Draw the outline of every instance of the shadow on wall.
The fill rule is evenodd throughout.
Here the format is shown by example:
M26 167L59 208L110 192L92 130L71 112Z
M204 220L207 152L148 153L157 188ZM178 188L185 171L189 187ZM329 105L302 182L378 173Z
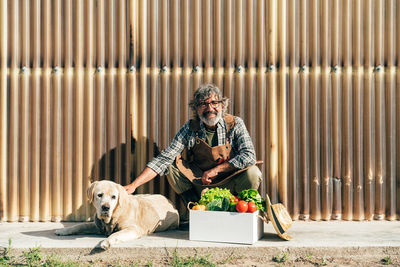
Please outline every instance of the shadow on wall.
M130 154L127 153L126 149L129 144L125 143L121 143L114 148L106 152L93 166L90 177L91 182L101 180L110 180L123 185L131 183L142 170L137 170L134 165L135 163L133 159L140 155L135 155L136 151L136 139L131 136L130 145ZM143 193L166 194L171 190L167 184L166 188L160 188L160 179L165 179L167 178L158 176L152 181L151 185L144 186ZM153 155L146 161L151 160L153 156L157 156L161 152L157 144L153 142L152 146L153 148ZM147 147L149 147L149 139L146 140ZM126 159L128 154L131 159ZM119 155L119 161L117 158Z
M130 151L130 156L133 157L135 153L136 140L131 136L131 140L130 145L126 143L121 143L112 149L103 154L99 161L94 163L91 173L90 178L91 182L101 180L110 180L124 185L128 183L132 180L134 175L133 166L128 166L128 163L132 165L132 161L127 158L128 153L127 149L131 150ZM129 172L129 175L126 173Z
M128 154L126 150L128 145L125 143L121 143L116 147L106 152L94 165L91 171L90 181L109 180L113 181L122 185L130 184L142 170L136 170L134 166L134 161L126 158ZM149 183L143 186L142 190L138 190L133 194L138 194L138 192L145 194L161 194L172 200L169 197L170 193L174 194L167 181L166 177L157 176ZM130 148L130 158L134 160L136 151L135 151L137 140L131 136ZM176 196L174 204L178 210L184 208L179 197ZM153 156L157 156L161 152L158 146L153 142ZM165 179L164 187L161 189L161 179ZM94 214L94 208L90 207L91 211L90 214ZM150 147L148 138L146 141L147 147ZM117 160L117 155L120 155L120 160ZM82 211L78 211L78 214L83 214ZM131 166L127 166L127 164L131 164ZM127 175L127 171L129 171L129 175ZM119 177L118 172L121 176Z

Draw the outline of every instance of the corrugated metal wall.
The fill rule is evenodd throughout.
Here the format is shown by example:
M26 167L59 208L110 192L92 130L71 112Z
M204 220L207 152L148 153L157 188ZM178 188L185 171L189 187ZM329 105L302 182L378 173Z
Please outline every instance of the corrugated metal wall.
M262 192L268 192L273 200L286 204L294 219L396 220L400 213L400 85L400 2L396 0L332 0L328 1L308 0L126 0L85 0L0 0L0 218L4 221L84 220L90 216L90 209L86 202L85 191L90 179L111 179L125 185L141 171L154 154L166 147L179 128L191 115L187 105L195 88L203 82L212 82L223 88L224 94L232 100L228 111L244 119L254 141L258 158L264 160ZM163 193L174 201L178 200L162 176L140 188L138 192Z

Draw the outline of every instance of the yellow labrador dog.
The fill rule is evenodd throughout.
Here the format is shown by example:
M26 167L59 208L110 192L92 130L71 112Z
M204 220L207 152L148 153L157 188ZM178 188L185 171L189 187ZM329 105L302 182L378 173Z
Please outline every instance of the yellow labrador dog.
M147 234L154 232L158 232L178 228L179 224L179 216L178 212L167 198L161 195L137 194L139 195L128 195L125 189L120 185L111 181L107 181L103 180L92 183L87 192L89 201L93 203L96 210L95 218L95 222L90 222L74 225L74 226L56 230L56 235L70 235L87 233L103 234L109 237L100 243L100 247L107 250L109 247L119 243L135 239Z

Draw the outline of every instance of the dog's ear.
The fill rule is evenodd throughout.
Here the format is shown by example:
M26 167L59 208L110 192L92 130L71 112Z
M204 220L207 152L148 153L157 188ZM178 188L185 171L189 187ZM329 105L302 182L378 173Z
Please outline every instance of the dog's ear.
M97 181L96 181L92 183L87 190L87 196L90 203L92 203L94 198L94 189L96 185L99 182Z
M118 186L117 184L119 194L118 201L117 205L119 206L119 205L123 206L127 200L128 198L128 193L127 193L125 188L122 186L118 184Z

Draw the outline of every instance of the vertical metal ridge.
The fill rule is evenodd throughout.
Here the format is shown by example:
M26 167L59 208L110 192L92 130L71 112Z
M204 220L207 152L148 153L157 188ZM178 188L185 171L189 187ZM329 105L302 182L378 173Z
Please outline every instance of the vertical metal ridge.
M278 202L279 164L278 129L278 100L277 77L276 68L277 54L277 49L276 45L277 39L277 9L278 11L277 1L270 1L268 8L269 15L268 20L269 43L267 53L267 61L269 65L269 70L267 76L268 87L269 89L268 101L269 127L268 133L269 137L268 144L269 148L265 152L269 154L269 172L267 178L269 180L269 184L267 181L267 191L269 194L272 202Z
M171 22L170 30L171 34L171 39L170 43L171 51L171 66L174 70L182 66L181 65L180 59L182 55L180 52L181 52L180 47L180 30L179 19L180 5L178 4L179 0L171 0L171 6L170 4L171 14L170 18Z
M169 106L168 110L169 116L169 122L168 145L174 137L176 133L177 133L181 126L179 123L179 116L176 115L180 112L179 108L180 104L179 97L179 92L180 88L178 84L179 78L180 80L180 75L179 71L175 70L169 74L169 80L170 78L169 85L170 86L169 93L168 102ZM178 203L179 197L177 200L176 194L169 185L168 182L166 182L168 189L168 198L175 203ZM166 177L163 179L167 180Z
M159 112L160 112L158 125L159 134L159 138L158 143L160 152L165 149L168 145L170 141L170 134L171 120L169 116L169 111L171 108L170 102L171 100L170 90L171 92L170 81L170 72L164 72L160 74L159 80L160 79L159 92L158 96L159 98L158 102L159 104ZM168 195L167 187L168 183L165 177L163 175L160 179L160 194Z
M263 0L257 0L256 8L257 12L256 17L257 17L256 26L256 49L255 47L256 53L257 67L260 73L261 72L265 72L266 67L265 58L265 9L265 5Z
M158 143L158 127L157 123L159 118L158 113L159 102L157 98L158 74L156 71L151 71L149 79L149 94L148 92L149 104L148 117L149 121L148 136L148 148L149 154L147 160L150 160L156 154L156 150L159 150L156 144ZM153 180L149 182L149 187L148 192L153 193L155 189L154 186L155 181Z
M398 141L396 143L396 172L397 180L396 193L397 197L396 206L397 204L396 213L399 215L400 213L400 177L400 142ZM397 70L396 79L396 104L397 102L396 109L396 139L400 140L400 102L400 72ZM395 29L397 40L396 38L396 42L395 51L397 52L394 56L397 63L396 69L398 70L400 63L400 9L398 5L397 6L396 13L395 17L396 17Z
M95 143L94 156L94 168L92 178L94 180L98 180L105 175L104 170L104 163L102 160L105 150L105 140L103 132L105 125L105 111L104 113L105 105L105 74L103 69L99 67L96 71L94 78L95 85L94 100L94 120L95 124L94 129L95 137L94 145Z
M384 75L382 67L384 63L383 60L384 56L383 51L383 37L384 39L383 30L383 3L378 1L379 2L374 2L374 45L374 50L373 52L375 68L374 75L375 83L374 81L375 91L375 134L376 149L375 151L376 155L375 162L376 169L375 214L375 219L380 220L385 219L385 197L386 175L386 170L385 166L386 162L386 157L385 138L386 134L385 127L386 129L385 118L385 102L383 82L384 82Z
M213 36L214 44L214 66L217 77L216 76L217 81L215 83L221 88L222 81L221 72L223 72L223 36L222 30L223 24L223 18L222 14L224 14L222 10L223 2L223 0L215 0L213 1L214 5L214 11L213 15L214 19L214 26L213 30L214 34Z
M354 183L353 178L353 124L352 117L353 119L352 104L352 71L351 61L352 57L351 44L352 39L351 30L351 1L347 0L343 2L343 12L344 20L342 34L343 41L342 44L342 59L343 63L342 84L343 84L342 97L343 108L342 109L342 126L343 140L342 159L343 163L342 167L343 187L343 220L352 220L353 216L353 187Z
M115 85L116 75L116 40L117 35L116 32L116 18L115 1L108 1L105 11L106 14L105 19L105 47L106 51L105 74L105 116L105 143L104 160L105 158L104 169L105 173L104 178L108 180L113 180L115 177L114 168L115 164L116 142L116 129L115 125L116 119L116 89Z
M375 177L376 173L375 168L375 135L374 126L375 128L374 111L375 106L374 104L373 69L372 46L373 39L372 38L372 0L368 0L364 2L363 16L365 17L364 24L364 41L363 45L364 51L363 55L364 63L364 97L363 101L364 109L364 115L363 117L364 125L363 129L364 133L364 161L365 165L364 170L365 176L364 180L365 184L365 220L372 220L374 215L375 199Z
M205 82L210 84L212 73L212 53L213 45L212 47L211 27L212 23L211 18L211 5L210 0L202 0L202 13L201 18L202 24L201 28L202 36L202 44L201 42L202 49L202 53L203 65L205 69Z
M19 162L18 158L19 154L18 147L18 140L19 136L18 125L19 121L18 117L19 95L19 85L18 78L17 69L11 69L9 76L10 83L9 108L9 148L8 157L9 161L8 170L8 192L9 196L8 217L8 221L12 222L18 220L19 213L18 208L18 183L18 162Z
M94 0L85 1L83 17L85 18L83 22L85 26L85 38L83 41L85 45L82 52L84 56L83 60L84 68L84 80L83 101L84 105L83 110L83 123L84 127L83 134L83 151L82 174L82 190L83 208L81 214L82 217L87 218L91 217L90 210L90 204L88 204L86 192L93 177L93 169L95 165L94 160L95 142L94 144L95 132L94 134L95 126L94 120L95 114L94 109L95 95L94 91L95 75L95 50L94 52L95 29L94 25L95 19Z
M201 48L200 44L202 44L201 35L201 26L200 22L201 12L200 3L201 5L201 0L193 0L192 3L192 18L191 16L193 28L192 29L193 32L191 46L192 44L193 50L192 48L193 67L196 66L202 67L201 56Z
M244 31L245 35L246 36L242 39L245 40L243 55L244 53L244 62L247 64L244 64L247 69L251 69L255 67L255 45L254 43L258 41L253 42L256 38L255 37L255 29L254 25L255 17L255 11L256 11L254 7L255 5L253 0L251 0L246 2L243 9L245 10L246 25L246 29Z
M56 0L52 2L52 13L51 11L52 18L52 22L53 28L51 29L53 34L53 40L52 44L53 48L52 60L52 66L57 67L63 67L62 62L62 38L61 36L62 32L61 17L62 19L61 11L62 13L61 0Z
M160 33L160 39L158 44L160 45L160 56L159 61L162 67L170 68L170 55L169 51L170 47L169 42L170 29L168 12L169 10L169 1L161 1L160 8L160 30L159 35Z
M227 98L231 99L230 104L228 107L228 113L232 113L234 109L234 103L232 97L233 94L232 91L235 67L234 64L234 58L233 53L234 53L232 45L234 43L232 29L233 20L232 17L232 1L225 1L222 7L225 11L222 31L224 32L224 43L223 41L224 49L223 57L225 72L223 82L224 87L223 88L223 93Z
M139 15L138 21L140 45L139 43L138 55L141 59L138 76L137 87L134 87L135 97L136 116L134 124L135 129L133 133L136 138L135 153L135 164L137 170L143 170L148 158L148 154L146 151L148 132L146 118L147 120L147 95L145 94L148 84L147 80L148 76L147 63L147 15L148 9L146 1L139 1ZM144 192L144 187L138 188L138 193ZM151 5L150 10L151 12Z
M85 74L83 54L84 52L84 27L81 26L84 25L84 17L83 2L76 1L73 11L72 17L75 22L73 29L74 43L75 50L73 55L75 68L73 80L73 95L72 102L73 108L72 112L73 128L73 146L72 153L73 157L72 164L72 178L71 176L73 195L72 209L73 215L73 220L77 221L81 221L85 219L86 213L85 215L84 201L86 198L84 193L86 176L83 172L84 135L83 131L84 127L84 84Z
M360 0L353 3L353 53L353 64L354 68L353 77L353 97L354 129L354 172L354 195L353 199L354 205L354 211L353 220L364 220L364 183L363 179L364 175L363 168L363 131L362 108L363 106L362 101L363 83L362 79L363 71L361 59L361 36L361 13L362 9Z
M7 167L9 159L7 155L8 147L7 132L8 134L8 114L9 116L8 99L9 95L7 87L7 62L8 54L7 56L8 46L7 48L8 40L8 22L7 1L0 1L0 221L8 221L9 193L7 189L8 181L8 171Z
M301 68L299 78L300 102L300 153L299 155L302 160L300 165L301 179L301 202L300 219L307 220L310 215L310 177L309 179L310 171L310 154L309 147L310 143L309 136L309 84L308 59L307 42L308 38L307 33L308 32L307 21L308 16L307 11L307 0L302 0L299 4L299 37L300 41L299 48L299 60Z
M157 125L158 119L157 108L159 105L156 94L157 94L157 89L159 85L159 77L160 66L158 54L158 45L159 41L158 30L158 22L157 20L159 16L158 13L158 1L152 0L150 3L149 9L150 15L148 19L150 21L149 38L149 42L150 42L148 46L149 50L150 63L150 67L148 75L149 81L148 80L149 91L148 95L149 107L148 113L146 118L149 120L147 136L148 136L148 144L147 148L149 153L147 154L146 161L150 160L156 154L158 139L158 129ZM147 192L154 193L156 185L155 185L159 180L158 176L157 178L152 180L147 184L145 185L145 189ZM139 168L141 168L141 165L138 169L138 171L142 171ZM142 69L141 72L145 72ZM135 131L139 132L138 129ZM137 152L136 148L135 155Z
M51 181L52 174L51 165L52 138L51 123L51 116L52 112L51 107L52 100L51 99L51 73L50 69L45 69L42 74L41 87L40 97L41 95L41 103L40 101L41 108L40 112L41 124L40 136L41 140L40 149L40 211L39 215L40 221L50 221L52 212L51 209ZM44 41L48 41L47 36ZM49 15L47 12L45 16Z
M130 139L130 134L127 134L126 129L127 119L129 116L129 112L127 112L127 103L126 99L127 97L126 80L127 76L126 61L126 12L126 3L123 1L119 1L117 5L118 9L117 16L117 30L118 34L117 45L118 54L117 61L118 68L117 79L116 113L117 117L116 138L117 145L116 150L116 156L115 163L116 167L115 174L115 181L118 183L122 183L126 180L124 171L126 171L127 159L124 149L126 150L128 146L128 136ZM126 148L122 148L124 144Z
M52 20L53 25L52 32L54 34L53 41L53 50L52 59L53 57L52 65L54 68L52 74L52 120L52 157L51 155L52 162L51 166L52 170L51 176L52 176L51 186L52 198L52 221L60 221L63 215L62 199L62 168L61 164L62 158L61 150L62 142L62 129L61 131L62 123L62 77L60 68L63 67L62 56L62 28L61 24L62 14L61 0L55 0L52 4L53 9L51 14L53 15Z
M255 95L255 114L254 118L256 121L254 132L257 137L254 142L257 159L264 161L260 168L262 173L266 175L268 166L268 159L265 151L266 143L266 128L268 124L267 119L267 102L266 98L267 94L266 85L265 48L265 3L261 0L257 0L256 7L257 10L256 15L256 31L255 50L256 54L255 59L257 68L255 86L256 84ZM263 179L260 186L260 193L264 198L266 191L266 186L267 184L266 179Z
M39 221L40 193L40 135L41 137L40 129L40 101L41 97L40 92L41 84L40 80L42 75L40 67L40 38L41 34L40 27L40 4L38 0L32 1L32 39L33 41L31 53L32 63L31 86L31 97L30 101L31 105L30 114L30 126L31 130L30 147L31 151L30 156L30 211L30 221Z
M39 215L40 221L50 221L52 212L51 207L52 202L51 195L51 179L52 175L51 164L52 141L51 120L51 116L52 112L51 107L52 100L51 99L51 59L52 55L51 46L51 41L52 37L50 24L51 18L51 11L50 0L42 1L42 13L41 17L42 33L41 51L43 59L42 64L43 64L41 80L41 90L40 94L41 98L40 120L41 118L40 127L40 137L41 141L40 146L40 211Z
M29 96L30 86L29 82L30 74L30 64L28 63L30 60L30 51L28 43L30 33L28 24L30 17L28 14L28 1L23 1L21 5L20 14L21 29L20 38L21 60L20 64L22 68L21 69L18 76L19 81L20 93L18 101L19 119L18 118L19 125L19 129L29 129L29 111L30 107L29 102ZM28 160L30 151L29 148L29 135L20 133L19 142L19 153L18 162L24 162L24 164L19 164L19 221L28 221L30 214L30 195L31 193L29 189L29 160Z
M116 90L115 86L116 74L116 68L107 68L105 75L105 90L104 101L105 107L103 111L105 119L105 129L102 130L105 131L105 150L103 156L105 160L104 165L104 178L108 180L113 180L115 174L113 166L115 166L116 130ZM113 62L109 56L108 60Z
M256 113L255 118L257 122L255 126L255 133L257 137L254 142L257 159L263 161L263 163L260 167L262 173L267 173L268 158L265 152L266 143L266 138L267 134L265 130L268 124L267 119L267 104L266 98L267 94L266 85L266 73L260 70L256 75L255 104L256 102L255 111ZM264 198L266 191L266 179L263 179L260 186L260 193Z
M393 1L387 1L385 8L385 31L384 29L385 37L385 60L386 64L385 79L385 85L386 97L385 101L386 111L386 129L387 129L385 138L386 146L386 178L387 180L385 193L386 197L386 220L396 220L396 152L396 120L395 83L394 51L394 11L395 9Z
M74 69L72 65L73 57L73 37L72 33L73 29L72 20L72 4L71 0L65 0L62 9L63 15L61 15L60 20L63 19L62 23L64 27L63 35L61 41L63 45L64 59L62 78L62 91L61 95L62 101L62 119L61 117L62 123L62 199L63 213L62 218L65 220L72 220L73 191L72 181L73 177L73 139L74 135L73 128L73 118L72 114L73 110L73 83Z
M235 0L234 9L234 29L235 43L234 64L236 67L245 65L244 64L243 47L243 27L244 22L243 18L243 14L245 14L243 11L243 1L241 0Z
M299 94L298 71L298 39L296 35L298 31L298 23L299 17L297 12L298 2L295 0L290 0L288 6L288 58L289 60L288 65L289 69L288 88L288 206L291 215L294 220L298 220L300 215L299 194L300 177L299 172L299 102Z
M9 72L10 80L10 101L9 107L10 111L9 132L9 165L8 169L9 173L9 186L8 188L10 196L9 201L9 221L17 221L19 214L19 172L18 168L19 156L19 144L18 142L20 133L19 130L19 113L18 109L19 105L19 78L20 54L19 27L20 27L18 14L19 8L19 2L15 1L11 3L10 18L10 68Z
M277 11L278 15L278 41L277 58L279 63L278 78L278 117L278 143L279 147L278 152L278 166L279 170L278 173L279 181L278 185L279 201L288 207L288 149L287 142L288 138L287 103L287 93L288 87L287 80L288 76L287 65L287 0L283 0L278 3Z
M321 127L320 133L321 165L320 173L321 177L321 219L326 220L330 220L332 215L332 184L331 151L331 123L332 125L331 114L332 114L330 109L332 101L331 97L330 76L330 67L331 61L329 57L329 40L330 42L329 33L329 3L325 1L321 1L321 8L320 16L321 39L320 51L321 63L320 104L321 115L320 119Z
M182 2L182 15L181 22L182 50L182 68L185 69L192 67L190 57L191 53L190 52L190 38L189 34L190 30L190 22L189 24L190 19L190 15L189 0L181 0Z
M320 49L318 41L320 36L319 33L319 3L315 0L310 2L311 7L310 16L310 58L311 62L310 79L310 137L310 197L311 211L310 218L314 220L321 220L321 173L320 166L321 162L320 153L320 147L321 143L320 136L320 76L320 66L321 62L320 57Z
M331 18L332 22L331 55L331 60L332 68L330 80L331 83L332 97L331 107L332 111L332 173L333 179L332 184L333 188L332 196L333 194L332 203L332 219L337 220L342 218L342 198L341 194L342 190L341 167L341 154L342 148L341 143L342 139L341 126L341 86L340 82L341 76L341 69L339 55L340 45L339 35L340 27L339 0L334 0L332 3L332 12Z
M61 75L60 70L56 68L53 70L51 80L51 96L52 94L51 103L51 136L52 134L51 153L51 199L52 204L51 219L53 221L60 221L62 217L62 172L61 168L62 156L61 152L62 140L62 129L61 131L62 123L62 105L61 100L62 96L62 88Z
M126 43L127 38L126 34L127 32L126 21L127 23L127 5L126 1L118 1L116 5L117 5L117 17L116 21L117 27L116 25L118 35L116 48L117 52L117 67L122 68L126 68L127 66L127 41Z
M231 68L235 67L232 59L232 42L233 44L232 35L232 5L231 1L227 0L229 1L225 1L225 4L223 8L225 8L225 14L224 19L225 17L224 26L225 38L224 43L225 51L224 56L225 66L226 72L232 72ZM229 78L230 74L226 76L225 84L229 87L230 82Z

